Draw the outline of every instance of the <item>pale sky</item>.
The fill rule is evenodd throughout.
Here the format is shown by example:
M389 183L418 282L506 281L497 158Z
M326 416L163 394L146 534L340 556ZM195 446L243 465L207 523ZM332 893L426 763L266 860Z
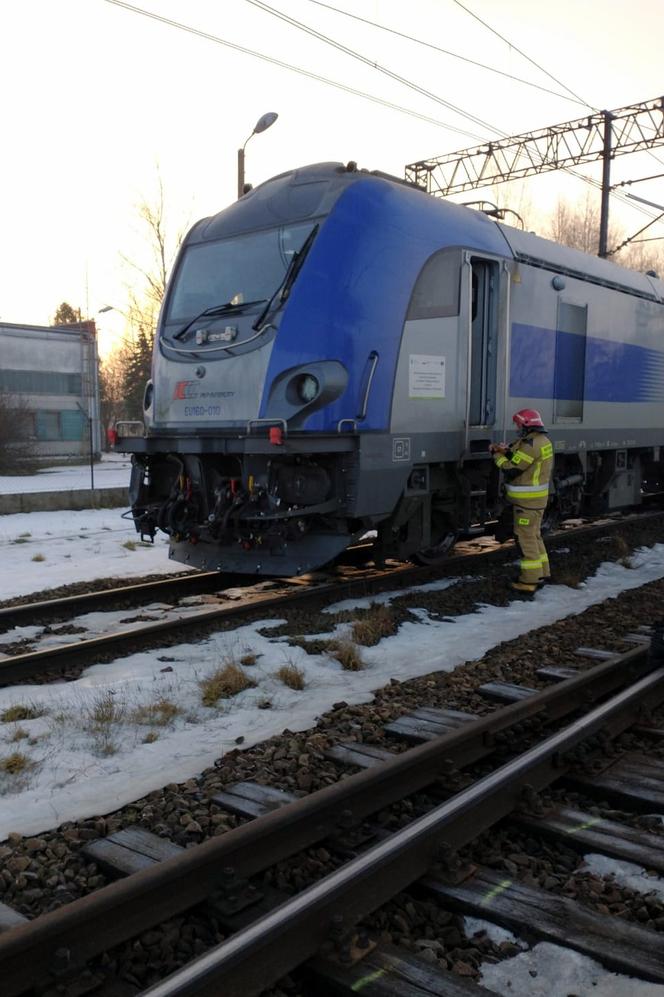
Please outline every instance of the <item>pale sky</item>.
M171 230L223 209L236 197L236 153L264 111L277 111L280 119L247 145L246 180L256 184L285 170L313 162L355 160L362 167L403 175L404 164L479 144L499 132L514 134L581 117L591 108L614 109L664 94L660 52L664 35L664 0L539 0L463 0L463 4L512 43L508 45L451 0L329 0L329 5L554 90L560 97L509 80L335 12L311 0L271 0L272 7L338 41L438 98L425 96L278 19L245 0L138 0L135 6L432 118L435 123L380 105L103 0L0 0L0 84L2 88L2 155L0 161L0 321L48 324L62 299L98 321L102 350L122 328L121 312L97 314L104 304L126 309L128 284L134 279L120 254L143 263L143 242L136 204L155 195L158 165L164 184ZM584 199L587 186L558 172L526 182L513 196L524 199L541 230L558 196ZM655 155L623 156L614 162L613 181L664 173L664 146ZM618 204L612 217L630 234L647 221L646 215ZM664 205L663 177L628 188L640 196ZM460 201L493 196L489 189L456 197ZM446 101L482 121L468 120L439 102ZM566 87L589 104L565 99ZM598 177L597 165L584 171ZM664 235L661 224L649 234Z

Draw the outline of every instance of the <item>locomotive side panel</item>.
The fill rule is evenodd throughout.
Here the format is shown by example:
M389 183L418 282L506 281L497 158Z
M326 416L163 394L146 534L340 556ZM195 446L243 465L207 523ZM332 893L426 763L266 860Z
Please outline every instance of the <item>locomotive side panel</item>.
M513 300L509 381L509 405L514 409L535 403L554 433L557 447L571 449L649 445L662 442L662 405L664 401L664 306L620 290L566 276L561 291L551 285L560 276L546 270L520 265L512 291Z

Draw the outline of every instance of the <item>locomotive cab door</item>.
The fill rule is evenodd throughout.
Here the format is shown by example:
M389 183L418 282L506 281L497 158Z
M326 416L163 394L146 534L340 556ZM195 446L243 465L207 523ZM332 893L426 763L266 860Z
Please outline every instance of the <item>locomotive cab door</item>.
M498 307L499 265L493 261L471 257L470 262L470 299L467 398L467 430L470 442L477 434L472 432L473 428L488 427L494 424L496 416L496 380L498 344Z

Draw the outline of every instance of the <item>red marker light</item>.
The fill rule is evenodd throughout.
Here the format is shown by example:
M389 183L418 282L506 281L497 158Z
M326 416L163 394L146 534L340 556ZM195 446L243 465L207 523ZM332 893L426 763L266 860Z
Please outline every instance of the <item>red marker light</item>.
M283 431L281 427L276 426L269 428L269 440L270 444L275 445L283 445L284 441L283 436Z

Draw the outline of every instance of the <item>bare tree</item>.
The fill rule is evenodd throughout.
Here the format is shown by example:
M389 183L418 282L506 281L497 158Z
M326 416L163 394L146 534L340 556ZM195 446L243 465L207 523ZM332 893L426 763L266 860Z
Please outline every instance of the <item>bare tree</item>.
M173 229L167 218L166 199L162 177L157 171L157 193L152 200L144 199L138 204L138 215L146 245L145 262L138 263L121 253L121 257L134 276L129 292L129 304L126 314L128 336L103 365L101 369L103 420L122 418L136 419L142 417L142 401L145 384L150 376L152 351L157 320L174 260L188 225Z
M655 272L659 277L664 278L664 248L657 248L657 243L653 242L643 243L634 242L629 243L611 258L622 265L644 273Z
M583 202L574 204L559 200L549 226L548 236L561 244L593 254L597 254L599 234L599 206L592 198L589 192ZM611 227L609 241L609 246L617 246L626 243L616 252L610 253L609 260L633 270L643 272L653 271L664 277L664 252L657 240L645 243L628 242L621 230L616 227Z
M100 393L100 420L104 431L113 426L118 420L129 418L129 414L124 393L125 373L130 357L130 349L129 344L122 342L100 365L99 375Z
M596 198L588 191L584 201L571 204L560 198L558 202L549 226L549 237L561 244L592 254L596 254L598 249L600 214Z
M26 401L20 396L0 391L0 474L14 475L31 473L35 466L34 417Z

